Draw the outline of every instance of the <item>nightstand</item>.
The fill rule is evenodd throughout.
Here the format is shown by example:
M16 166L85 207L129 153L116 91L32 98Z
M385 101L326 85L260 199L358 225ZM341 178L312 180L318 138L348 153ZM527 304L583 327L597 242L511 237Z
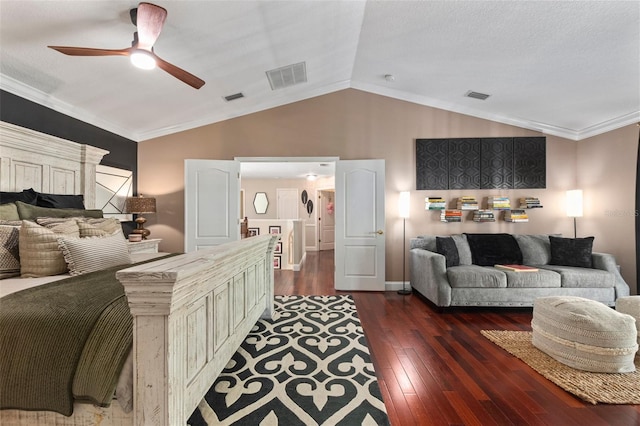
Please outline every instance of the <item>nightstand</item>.
M163 239L147 239L139 242L133 242L127 241L128 247L130 253L158 253L159 244Z

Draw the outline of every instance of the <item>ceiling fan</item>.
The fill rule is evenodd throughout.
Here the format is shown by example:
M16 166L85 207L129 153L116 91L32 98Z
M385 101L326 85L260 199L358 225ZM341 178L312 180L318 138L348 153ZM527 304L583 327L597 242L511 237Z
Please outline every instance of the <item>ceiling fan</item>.
M187 84L197 89L203 86L205 82L192 74L160 58L154 53L153 46L160 34L167 16L167 11L163 7L143 2L130 11L131 20L137 28L131 47L122 49L107 49L76 47L47 46L66 55L77 56L129 56L133 64L141 68L151 69L156 66Z

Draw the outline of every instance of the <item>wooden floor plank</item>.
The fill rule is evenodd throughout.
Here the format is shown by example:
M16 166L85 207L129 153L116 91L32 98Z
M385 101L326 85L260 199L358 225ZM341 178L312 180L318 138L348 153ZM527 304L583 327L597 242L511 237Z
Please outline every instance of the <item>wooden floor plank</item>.
M308 252L301 271L275 271L276 285L275 294L308 295L351 294L355 300L390 420L393 426L426 425L544 425L559 426L640 425L640 405L589 404L566 392L481 335L480 330L531 330L531 309L493 308L459 308L440 310L417 295L402 296L394 292L344 292L335 290L333 279L334 270L333 251Z

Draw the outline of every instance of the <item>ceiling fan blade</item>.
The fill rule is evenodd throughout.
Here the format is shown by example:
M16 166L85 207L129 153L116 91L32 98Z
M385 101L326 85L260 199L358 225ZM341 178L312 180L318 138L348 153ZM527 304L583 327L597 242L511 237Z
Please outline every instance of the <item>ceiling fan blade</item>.
M139 4L137 11L136 23L138 35L138 43L137 47L146 50L150 50L155 43L160 34L167 16L167 12L165 8L144 2Z
M188 72L170 63L165 61L159 57L157 55L153 54L156 60L156 65L161 69L182 81L187 84L197 89L201 88L205 83L203 80Z
M115 56L119 55L126 56L130 55L131 48L119 49L106 49L92 48L78 47L56 46L47 46L50 48L60 52L67 55L76 56Z

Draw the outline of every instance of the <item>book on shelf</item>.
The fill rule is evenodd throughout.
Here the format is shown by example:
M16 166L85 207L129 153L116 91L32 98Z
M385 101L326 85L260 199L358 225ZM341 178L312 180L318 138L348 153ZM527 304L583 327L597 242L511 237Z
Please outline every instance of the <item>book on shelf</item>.
M534 197L524 197L519 199L520 204L519 208L524 209L541 208L543 207L540 202L538 198Z
M496 210L506 210L511 208L511 206L509 198L504 196L489 196L488 199L488 208Z
M473 220L476 222L495 222L495 215L493 210L476 210L474 213Z
M446 209L441 212L441 216L440 218L442 222L461 222L462 220L462 211L453 209Z
M493 266L495 267L495 268L507 271L518 272L535 272L539 269L531 266L516 264L497 264Z
M442 210L446 208L446 201L444 198L440 197L426 197L425 200L425 209L428 210Z
M478 210L479 206L478 202L474 196L463 196L458 198L457 203L457 208L461 210Z
M528 215L525 209L513 209L505 212L505 221L512 222L528 222Z

